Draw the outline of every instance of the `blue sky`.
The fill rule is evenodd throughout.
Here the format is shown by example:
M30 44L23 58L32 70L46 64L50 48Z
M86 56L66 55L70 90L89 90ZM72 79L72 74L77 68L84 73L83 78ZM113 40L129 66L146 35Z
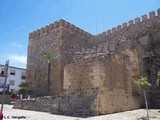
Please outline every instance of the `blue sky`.
M27 49L28 45L28 33L33 31L44 26L62 18L91 33L96 34L106 30L123 23L134 18L150 12L150 11L154 10L156 11L160 6L160 0L0 0L0 39L1 43L0 52L0 64L4 64L6 60L10 59L10 65L12 66L26 68Z

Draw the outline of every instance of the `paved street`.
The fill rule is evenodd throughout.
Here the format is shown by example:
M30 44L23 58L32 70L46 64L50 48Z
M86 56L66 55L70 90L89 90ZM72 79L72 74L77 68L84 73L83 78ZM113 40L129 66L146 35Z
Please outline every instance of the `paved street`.
M41 112L31 111L27 110L13 109L13 105L4 105L4 119L2 120L143 120L141 119L136 119L146 115L146 111L142 109L130 111L118 113L106 115L98 116L97 117L83 118L72 117L56 115L50 114L51 113ZM158 110L151 110L149 111L150 113L151 120L160 120L160 109Z

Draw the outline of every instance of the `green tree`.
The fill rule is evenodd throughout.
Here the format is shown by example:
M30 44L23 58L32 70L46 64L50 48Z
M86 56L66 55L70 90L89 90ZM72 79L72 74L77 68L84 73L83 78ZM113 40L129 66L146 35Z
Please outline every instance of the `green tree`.
M13 98L17 98L18 92L19 91L14 91L12 92L11 93L11 97Z
M24 82L22 82L19 86L19 90L16 92L20 95L21 93L24 97L26 94L26 88L25 88L27 84Z
M160 71L158 71L157 76L157 85L160 86Z
M47 74L48 72L47 79L47 86L48 84L47 90L49 96L50 88L50 73L51 69L50 71L51 67L51 63L56 57L56 55L54 51L48 50L49 51L44 51L42 54L43 58L47 60L48 65Z
M144 98L146 107L147 115L148 120L149 120L149 115L148 108L148 104L146 94L146 89L148 89L151 85L148 81L147 77L142 77L142 75L139 79L134 81L135 84L140 86L143 90Z

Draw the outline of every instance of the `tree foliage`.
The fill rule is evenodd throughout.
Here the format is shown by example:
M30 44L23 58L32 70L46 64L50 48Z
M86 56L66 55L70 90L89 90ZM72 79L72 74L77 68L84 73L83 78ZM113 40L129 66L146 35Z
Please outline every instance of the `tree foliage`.
M26 88L25 90L26 84L25 82L22 82L19 86L18 94L22 94L25 95L26 93Z
M45 50L42 54L42 56L46 59L48 63L52 63L51 62L56 56L55 52L53 52L50 50L46 51Z
M142 77L142 75L139 79L134 81L135 84L139 85L144 89L146 89L150 87L151 85L148 81L147 77Z
M160 71L158 71L157 76L157 85L160 86Z
M140 86L143 90L145 103L146 107L147 115L148 120L149 120L149 116L148 105L146 94L146 89L150 87L151 85L148 81L147 77L145 77L141 76L139 79L134 81L134 83Z

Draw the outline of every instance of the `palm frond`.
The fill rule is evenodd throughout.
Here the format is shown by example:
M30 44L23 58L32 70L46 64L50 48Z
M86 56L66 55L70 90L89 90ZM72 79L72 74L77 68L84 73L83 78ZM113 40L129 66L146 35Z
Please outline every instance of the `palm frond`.
M49 51L44 51L42 54L42 55L48 62L49 63L54 59L56 58L56 53L54 51L48 50Z

